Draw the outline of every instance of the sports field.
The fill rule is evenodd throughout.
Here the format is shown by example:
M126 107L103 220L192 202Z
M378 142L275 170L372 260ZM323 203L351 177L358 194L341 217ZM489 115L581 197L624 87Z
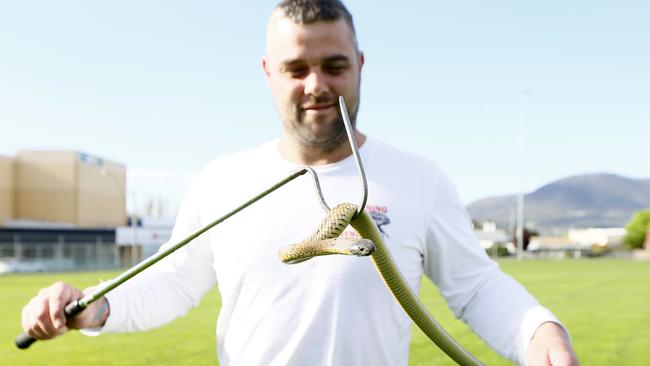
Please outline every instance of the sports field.
M648 364L650 345L650 262L637 262L618 260L580 260L576 261L501 261L502 268L521 282L537 297L560 317L570 329L576 350L583 365L635 365ZM20 330L19 320L21 307L37 290L56 280L65 280L82 288L113 276L117 273L88 272L79 273L0 276L0 365L69 365L77 363L92 365L217 365L214 332L219 300L216 290L211 291L190 314L165 327L147 333L112 335L91 338L72 332L54 341L38 342L26 351L17 350L13 345L13 340ZM462 323L453 318L434 286L424 280L421 297L434 315L453 336L488 365L506 365L510 364L489 349ZM411 347L410 365L454 365L430 343L419 331L415 329ZM496 311L493 316L500 317Z

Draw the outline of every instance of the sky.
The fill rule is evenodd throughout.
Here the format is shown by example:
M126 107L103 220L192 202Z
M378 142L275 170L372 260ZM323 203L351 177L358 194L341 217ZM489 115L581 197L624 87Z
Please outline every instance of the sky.
M484 197L532 191L554 180L578 174L605 172L638 179L650 177L650 1L491 1L409 1L346 1L354 17L360 48L365 53L358 127L365 134L436 161L455 183L464 204ZM194 175L209 161L229 153L251 148L280 136L282 126L259 65L265 50L265 26L275 1L237 2L191 1L3 1L0 12L0 155L14 155L19 150L77 150L127 165L128 210L136 210L152 198L165 203L166 214L172 215Z

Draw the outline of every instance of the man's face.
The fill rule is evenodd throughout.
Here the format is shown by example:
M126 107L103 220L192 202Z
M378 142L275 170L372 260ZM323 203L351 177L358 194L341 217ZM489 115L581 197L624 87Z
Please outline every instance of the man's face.
M354 125L359 103L360 72L363 64L363 55L357 51L351 29L343 18L336 21L300 25L284 17L278 17L271 22L267 37L267 54L262 62L266 77L288 136L295 139L303 146L320 148L325 150L335 148L345 140L345 130L338 105L338 96L343 96L348 107L351 120Z

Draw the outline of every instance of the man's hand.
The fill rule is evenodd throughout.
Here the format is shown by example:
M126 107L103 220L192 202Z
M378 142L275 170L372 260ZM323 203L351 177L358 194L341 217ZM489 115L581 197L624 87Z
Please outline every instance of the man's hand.
M552 322L548 322L541 325L536 331L528 346L525 357L525 364L528 366L578 366L579 362L575 353L573 350L568 336L564 329L557 324Z
M108 301L103 297L89 305L86 309L71 319L66 319L64 309L67 304L84 296L83 292L63 282L57 282L49 287L41 289L37 295L29 301L22 311L22 326L25 333L37 339L50 339L62 334L69 329L79 329L100 326L104 324L109 313Z

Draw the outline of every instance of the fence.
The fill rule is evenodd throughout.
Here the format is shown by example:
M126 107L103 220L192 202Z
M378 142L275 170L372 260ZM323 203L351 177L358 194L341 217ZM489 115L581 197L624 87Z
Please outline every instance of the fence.
M119 247L112 243L107 243L100 240L93 242L66 242L61 240L57 242L24 243L19 241L11 243L0 243L0 263L4 263L4 272L29 272L62 271L105 269L111 269L130 266L141 259L142 251L137 248L125 247Z

